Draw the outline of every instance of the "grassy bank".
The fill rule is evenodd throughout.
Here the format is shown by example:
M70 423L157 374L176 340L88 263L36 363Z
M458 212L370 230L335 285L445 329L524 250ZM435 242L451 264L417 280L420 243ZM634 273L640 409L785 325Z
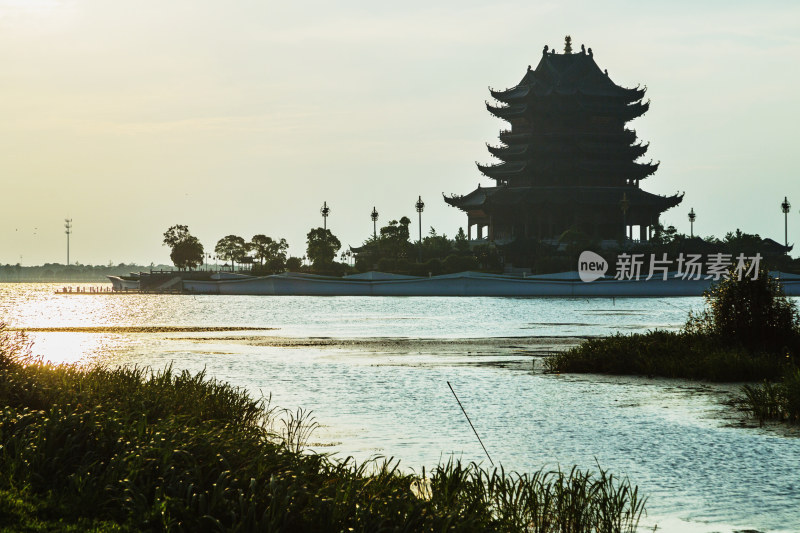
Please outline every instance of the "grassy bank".
M766 420L774 420L798 424L800 420L800 368L790 367L784 373L781 380L776 383L772 383L766 380L758 385L744 385L743 390L744 396L742 400L743 407L763 423Z
M761 352L752 352L740 346L725 346L706 336L683 332L653 331L644 334L614 335L609 337L590 339L578 346L551 356L545 360L545 368L551 372L588 373L603 373L623 375L636 375L707 380L720 382L749 381L779 378L784 370L785 362L769 353Z
M794 303L786 298L778 282L762 270L757 279L737 279L735 272L705 293L706 309L697 315L689 314L685 325L679 332L653 331L643 334L619 335L589 340L576 347L545 359L545 368L552 372L627 374L705 380L721 382L746 382L763 381L762 385L746 385L742 390L741 406L762 422L768 419L800 423L800 318Z
M139 369L78 368L46 365L30 357L23 338L0 330L0 485L0 524L12 531L539 531L634 531L645 504L632 484L602 472L540 472L518 475L452 461L416 476L401 472L396 461L378 460L359 464L301 452L312 425L303 422L303 415L282 417L264 401L253 401L245 392L200 374Z

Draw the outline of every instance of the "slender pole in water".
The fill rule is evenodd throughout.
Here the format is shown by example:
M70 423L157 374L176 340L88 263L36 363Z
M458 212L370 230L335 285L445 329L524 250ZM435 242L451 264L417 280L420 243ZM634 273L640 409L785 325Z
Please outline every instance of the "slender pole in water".
M489 454L481 440L471 421L464 408L457 396L449 381L447 381L448 386L453 394L466 418L476 436L484 451L489 459L492 466L495 466Z

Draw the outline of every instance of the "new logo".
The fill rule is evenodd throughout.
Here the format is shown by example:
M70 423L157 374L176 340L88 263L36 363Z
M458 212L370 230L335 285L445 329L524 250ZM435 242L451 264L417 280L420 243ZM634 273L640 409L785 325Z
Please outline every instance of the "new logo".
M604 276L608 269L608 264L603 257L591 251L584 251L579 255L578 268L579 278L584 282L591 282Z

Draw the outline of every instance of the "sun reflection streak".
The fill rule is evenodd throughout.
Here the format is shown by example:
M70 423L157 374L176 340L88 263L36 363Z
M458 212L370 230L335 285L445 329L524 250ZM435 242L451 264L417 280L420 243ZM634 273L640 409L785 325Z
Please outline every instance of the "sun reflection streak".
M42 357L45 363L75 365L82 367L92 366L106 358L108 353L112 353L123 348L129 341L124 335L89 333L59 332L30 332L26 334L33 344L32 349L33 355Z

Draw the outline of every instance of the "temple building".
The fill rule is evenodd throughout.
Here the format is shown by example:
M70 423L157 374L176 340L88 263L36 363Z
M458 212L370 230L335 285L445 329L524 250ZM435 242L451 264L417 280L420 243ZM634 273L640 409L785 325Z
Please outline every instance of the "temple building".
M529 67L519 84L507 90L489 90L496 103L486 103L489 113L508 122L509 127L499 132L500 145L487 145L489 152L500 162L477 166L483 174L495 181L495 186L478 188L466 195L444 196L447 203L466 212L468 219L468 236L500 243L520 238L547 240L557 238L567 229L576 229L597 240L649 239L661 213L682 202L683 195L663 196L649 193L640 188L640 183L655 173L659 163L641 161L649 146L637 140L636 132L625 126L648 110L649 102L643 102L646 88L624 88L617 85L595 63L591 47L572 54L571 39L567 36L564 54L559 54L545 46L539 63L534 70Z

